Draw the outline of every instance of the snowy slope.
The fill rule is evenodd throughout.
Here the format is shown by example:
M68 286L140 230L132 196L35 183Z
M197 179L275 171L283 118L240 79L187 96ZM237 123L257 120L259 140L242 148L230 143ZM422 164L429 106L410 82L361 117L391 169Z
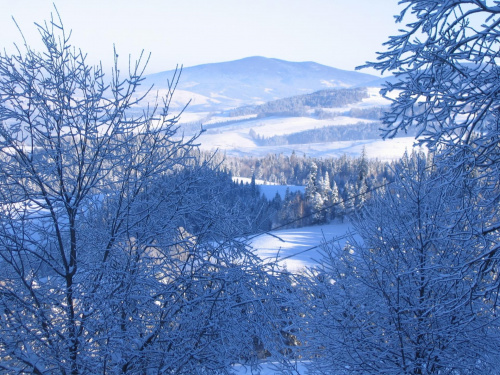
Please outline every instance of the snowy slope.
M268 154L281 154L290 155L294 151L298 154L304 154L311 157L340 157L344 155L355 157L360 156L364 147L368 158L377 158L383 161L391 161L401 157L405 151L410 151L415 148L421 149L415 146L415 139L412 137L404 137L384 140L380 139L376 139L314 143L273 146L258 146L245 129L238 131L226 131L219 129L217 133L205 132L198 140L202 149L209 151L219 150L231 156L264 156ZM283 119L281 127L286 128L288 122ZM270 128L268 132L275 131ZM281 131L278 128L276 132Z
M338 141L333 141L273 146L260 146L255 140L255 136L267 138L278 136L289 135L300 132L334 126L346 126L354 124L381 124L377 121L361 118L349 117L350 109L365 109L383 107L387 107L391 102L381 96L377 87L367 87L368 97L359 102L344 107L324 109L325 111L336 113L335 117L328 119L319 119L313 116L293 117L277 116L263 117L259 118L254 115L249 115L237 117L229 117L223 114L210 114L205 112L203 116L198 116L200 123L206 130L198 139L201 149L209 151L219 150L231 156L264 156L270 153L277 154L281 153L289 155L294 151L312 157L339 157L345 154L354 157L359 156L364 148L369 158L377 158L383 161L390 161L401 157L405 151L409 151L415 147L415 139L411 137L401 137L384 141L380 138L366 139L360 135L360 140ZM188 112L181 119L182 124L186 115L186 122L192 121L195 116Z
M294 151L312 157L339 157L345 154L354 157L359 156L365 147L367 157L388 161L401 157L405 151L414 148L415 139L411 137L406 137L384 140L380 138L373 139L299 144L272 146L259 146L250 135L251 130L260 136L268 137L293 133L327 126L346 125L360 123L369 123L374 121L341 116L334 119L322 120L306 117L274 117L244 121L208 130L198 139L203 150L220 150L231 156L264 156L270 153L277 154L281 153L289 155Z
M324 239L328 241L336 238L340 239L338 244L343 245L346 239L346 234L352 229L349 223L337 223L293 229L287 229L269 232L272 234L263 234L251 240L251 246L255 249L255 253L265 260L272 261L276 259L290 271L296 272L308 267L315 265L315 260L320 259L320 251L319 246Z
M348 223L335 223L331 224L293 229L280 230L271 232L272 235L264 234L254 238L251 242L255 252L262 258L268 261L273 261L278 259L280 264L284 266L290 271L295 272L299 272L305 268L316 265L315 261L321 257L319 246L324 240L329 241L337 237L340 247L346 242L346 234L353 230ZM281 374L278 367L272 363L267 363L263 362L258 370L252 371L251 368L240 365L233 366L233 369L236 375L274 375ZM308 372L305 365L305 361L296 363L296 371L292 373L306 375Z

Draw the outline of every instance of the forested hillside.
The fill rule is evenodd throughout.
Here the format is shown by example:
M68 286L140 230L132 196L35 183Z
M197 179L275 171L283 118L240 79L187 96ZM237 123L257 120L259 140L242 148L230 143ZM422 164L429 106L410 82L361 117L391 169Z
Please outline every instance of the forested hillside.
M354 141L376 139L380 134L381 122L367 123L360 122L355 124L327 126L321 128L306 130L284 135L277 135L269 137L262 136L257 134L252 129L249 133L253 140L260 146L304 145L305 144L325 142L335 142ZM405 134L398 134L394 137L406 137L409 135L415 135L416 131L412 131Z
M318 91L311 94L300 95L271 101L261 105L242 107L231 110L228 113L230 117L243 116L254 114L258 116L301 116L308 113L311 109L322 108L340 108L353 103L359 102L364 98L368 97L366 89L360 88L355 88L351 89L346 89L324 90Z
M297 156L293 152L291 156L281 155L269 155L263 158L242 158L226 157L222 164L225 169L235 176L250 177L284 185L300 185L305 186L305 194L298 192L292 193L288 192L284 197L276 196L270 203L271 209L269 213L268 229L280 226L298 227L307 225L324 223L336 219L343 220L348 216L359 210L370 197L370 191L386 184L394 178L391 166L376 160L367 159L364 154L358 158L338 158L320 159Z
M380 137L383 125L381 120L384 114L389 108L390 101L382 97L376 87L368 88L337 88L276 100L260 105L241 107L226 111L197 114L187 113L187 120L196 118L200 120L182 122L181 129L186 134L195 134L201 129L205 130L200 137L200 147L204 150L212 152L218 150L232 156L252 155L261 157L271 153L290 155L294 150L299 154L304 153L312 157L341 157L343 153L353 157L359 156L364 148L368 158L376 158L391 161L401 157L406 150L419 149L414 143L414 136L419 132L415 129L409 129L383 141Z

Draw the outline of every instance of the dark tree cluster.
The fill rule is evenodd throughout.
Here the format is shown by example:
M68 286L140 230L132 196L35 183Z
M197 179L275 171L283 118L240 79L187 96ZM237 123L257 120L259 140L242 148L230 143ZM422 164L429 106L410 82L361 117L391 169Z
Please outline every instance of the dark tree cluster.
M371 190L386 183L394 178L391 165L366 158L364 153L358 158L351 158L347 157L322 159L305 157L299 157L294 152L291 156L271 154L262 158L242 158L226 157L223 163L224 168L235 176L260 178L267 181L284 185L294 185L305 186L305 194L298 192L292 193L288 191L284 197L277 196L268 204L273 207L269 211L271 227L286 225L290 222L290 227L298 227L307 225L324 223L334 219L342 220L347 216L360 209L368 197Z
M386 111L390 108L386 107L369 107L367 108L351 108L349 112L350 117L366 119L375 120L380 120L383 116Z
M238 116L256 114L261 117L276 116L300 116L307 115L311 109L320 108L340 108L350 104L356 103L368 97L366 89L362 88L354 88L352 89L346 89L324 90L318 91L314 93L290 97L269 102L261 105L242 107L229 111L229 116Z
M300 144L346 141L360 140L377 139L380 137L381 129L380 131L381 123L377 122L368 123L364 122L359 122L355 124L326 126L321 128L307 130L294 133L269 137L263 137L251 131L250 134L257 145L262 146L276 146Z
M285 185L305 186L308 182L313 162L317 166L318 174L324 177L327 171L329 173L331 182L335 182L341 189L348 183L352 183L361 179L375 182L392 179L392 172L389 164L375 159L368 159L363 152L361 156L355 158L344 155L338 158L314 158L303 155L299 156L295 151L291 155L277 154L270 154L263 157L234 157L228 156L224 157L223 167L234 176L246 177L251 178L253 174L258 179Z

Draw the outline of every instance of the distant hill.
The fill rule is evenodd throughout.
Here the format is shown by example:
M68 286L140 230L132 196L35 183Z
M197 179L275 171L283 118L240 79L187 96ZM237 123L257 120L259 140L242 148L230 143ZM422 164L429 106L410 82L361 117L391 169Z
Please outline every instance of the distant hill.
M179 94L183 98L189 97L191 92L194 99L190 110L217 109L222 110L247 105L254 105L291 96L309 93L323 89L332 88L347 88L357 86L376 80L377 76L351 71L342 70L312 62L291 62L272 58L258 57L250 57L234 61L208 64L184 68L178 87ZM155 90L166 89L174 71L167 71L146 76L146 84L154 84Z
M253 114L261 116L298 116L303 115L312 109L337 108L360 102L364 99L369 97L365 88L344 88L342 89L334 89L322 90L309 94L300 95L279 99L259 105L240 107L226 112L230 117L251 115Z

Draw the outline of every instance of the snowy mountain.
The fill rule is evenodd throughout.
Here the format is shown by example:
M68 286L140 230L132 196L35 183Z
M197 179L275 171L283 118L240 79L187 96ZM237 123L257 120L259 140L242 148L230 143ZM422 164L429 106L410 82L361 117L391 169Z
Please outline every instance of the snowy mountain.
M344 155L358 156L364 148L368 157L391 161L413 147L414 140L412 136L385 141L380 138L380 113L389 107L390 101L381 97L379 93L381 82L388 79L353 71L346 71L312 62L291 62L272 58L258 57L249 57L239 60L188 67L183 69L170 107L173 113L178 113L190 101L188 108L183 112L180 120L181 132L187 135L196 134L202 127L205 131L198 140L203 150L219 150L229 155L248 155L261 156L270 153L290 154L294 151L317 157L336 157ZM145 102L152 102L167 92L175 71L170 70L146 76L145 87L153 85L153 90L145 97Z
M191 110L226 109L247 105L258 104L282 98L311 92L329 88L341 88L359 86L376 79L376 76L350 71L342 70L312 62L291 62L272 58L258 57L250 57L228 62L215 63L183 68L181 78L177 87L182 93L182 97L187 97L184 92L192 92L194 100L191 104ZM172 78L174 71L166 71L146 76L146 84L154 84L154 91L168 88L168 83Z

